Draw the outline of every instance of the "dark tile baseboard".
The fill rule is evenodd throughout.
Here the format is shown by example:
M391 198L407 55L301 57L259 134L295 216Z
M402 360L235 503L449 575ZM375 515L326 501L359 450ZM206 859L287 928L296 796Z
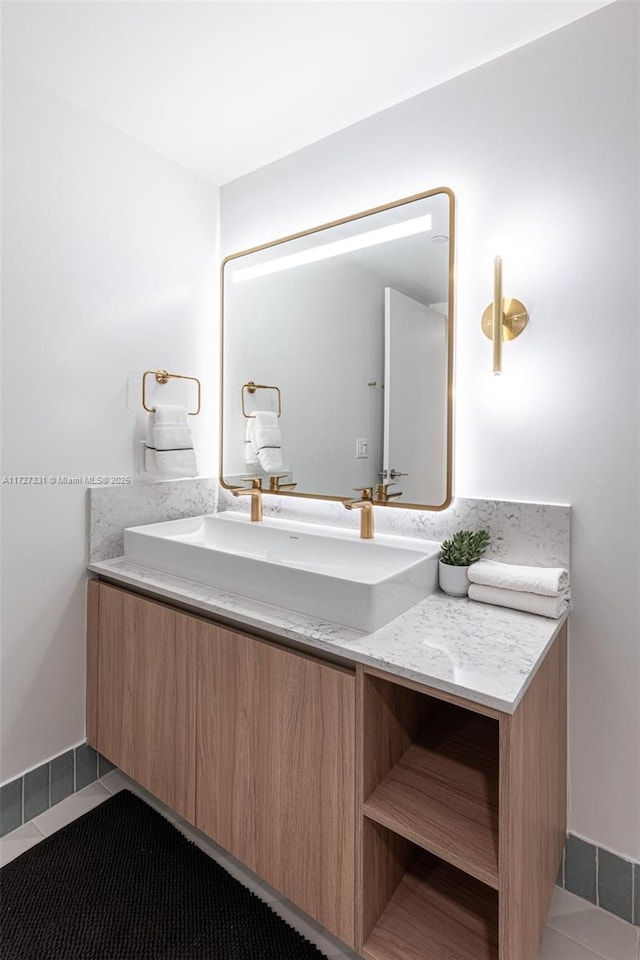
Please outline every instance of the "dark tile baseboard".
M3 836L114 769L114 765L85 743L68 751L0 788L0 836ZM593 903L631 923L640 925L640 863L629 860L569 833L566 840L562 864L556 881L557 885Z
M562 867L557 880L557 885L635 925L640 925L640 864L620 856L570 833L566 841Z
M86 743L85 743L67 751L18 778L0 787L0 837L4 836L99 778L115 767Z

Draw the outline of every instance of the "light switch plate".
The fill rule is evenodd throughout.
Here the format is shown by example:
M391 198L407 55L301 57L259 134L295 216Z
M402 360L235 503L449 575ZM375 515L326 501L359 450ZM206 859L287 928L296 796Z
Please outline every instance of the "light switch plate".
M356 458L361 459L368 458L368 439L364 438L357 438L356 441Z

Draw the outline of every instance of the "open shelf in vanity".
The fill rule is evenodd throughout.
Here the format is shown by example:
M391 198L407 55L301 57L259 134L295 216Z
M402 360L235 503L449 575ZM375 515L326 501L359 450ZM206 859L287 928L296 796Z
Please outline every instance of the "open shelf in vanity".
M359 790L361 820L359 931L358 948L365 960L527 960L535 959L561 855L564 833L564 639L553 650L513 715L365 667L359 671Z
M398 884L361 951L366 960L484 960L498 960L498 892L382 827L377 828L374 842L393 852L393 857L401 874Z
M421 711L430 713L425 725L398 761L364 803L364 815L496 889L498 885L498 722L494 719L475 714L456 706L426 698Z

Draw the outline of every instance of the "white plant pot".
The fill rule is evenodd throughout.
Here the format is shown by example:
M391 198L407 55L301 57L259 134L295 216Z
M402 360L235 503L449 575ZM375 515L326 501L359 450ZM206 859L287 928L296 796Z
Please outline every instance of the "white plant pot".
M462 597L467 596L470 583L468 576L469 566L457 566L446 564L439 560L439 584L442 591L452 596Z

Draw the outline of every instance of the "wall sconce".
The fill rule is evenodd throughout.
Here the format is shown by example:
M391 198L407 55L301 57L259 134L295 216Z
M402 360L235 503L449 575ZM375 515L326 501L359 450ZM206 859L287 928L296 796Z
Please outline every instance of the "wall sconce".
M529 316L526 307L518 299L503 298L502 289L502 257L497 256L494 262L494 296L493 303L488 306L483 314L481 323L483 332L493 342L493 375L499 375L502 371L502 345L504 340L512 340L519 336L528 323Z

